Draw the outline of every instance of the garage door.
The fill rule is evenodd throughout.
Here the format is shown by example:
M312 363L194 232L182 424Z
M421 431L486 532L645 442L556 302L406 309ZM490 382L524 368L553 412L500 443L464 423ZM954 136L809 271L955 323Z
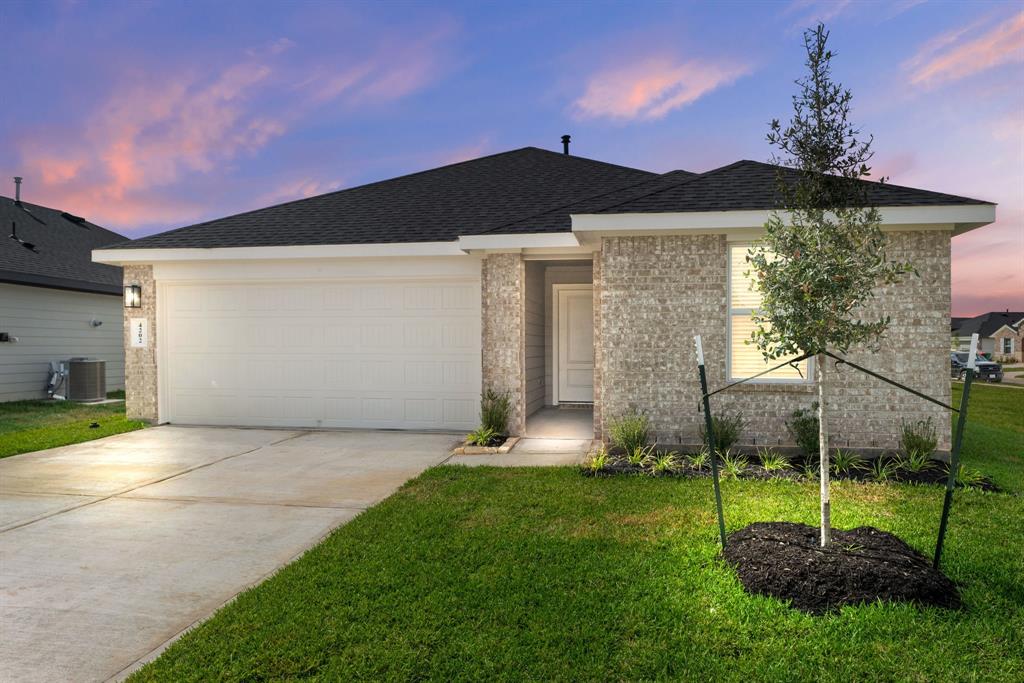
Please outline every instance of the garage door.
M235 283L207 282L161 286L162 329L162 419L182 424L468 430L476 425L481 381L480 338L480 286L479 278L400 280L292 281Z

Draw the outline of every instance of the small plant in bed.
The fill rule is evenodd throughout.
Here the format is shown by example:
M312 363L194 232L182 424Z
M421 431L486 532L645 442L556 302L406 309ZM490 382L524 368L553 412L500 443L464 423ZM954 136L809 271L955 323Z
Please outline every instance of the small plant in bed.
M504 436L496 432L492 429L488 427L480 427L467 435L466 440L467 444L475 446L492 447L500 445L504 440Z
M837 449L831 459L832 473L838 476L847 475L852 475L853 473L867 469L867 466L863 457L856 453L851 451L841 449Z
M630 454L643 447L647 446L649 439L649 420L646 416L633 410L623 415L610 421L609 428L609 436L613 445L625 453Z
M710 450L705 446L695 453L690 454L687 459L689 467L698 472L707 469L710 465Z
M867 473L869 478L876 483L885 483L894 479L898 469L898 462L893 458L883 454L873 460L869 466Z
M747 472L749 465L748 459L743 455L730 449L721 454L722 471L723 476L737 479Z
M656 475L662 475L671 473L677 467L679 460L678 453L672 451L658 454L650 460L650 468L652 473Z
M791 469L791 465L787 457L775 449L769 448L762 448L758 450L758 459L760 460L761 466L767 473L781 472Z
M503 435L507 433L508 420L511 412L511 400L508 392L498 392L489 388L484 394L481 400L481 428L489 429L496 434Z
M627 452L626 458L626 462L630 465L637 467L641 467L655 456L655 445L645 446L638 446L634 447L632 451Z

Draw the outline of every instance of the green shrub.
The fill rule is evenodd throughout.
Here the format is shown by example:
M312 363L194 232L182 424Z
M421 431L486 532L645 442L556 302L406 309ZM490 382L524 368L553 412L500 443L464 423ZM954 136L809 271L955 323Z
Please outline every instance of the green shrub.
M649 419L645 415L632 411L620 417L611 420L609 426L609 434L611 442L616 446L622 449L628 454L634 453L639 446L641 448L647 446L649 438Z
M610 458L606 448L602 445L594 452L589 460L583 465L584 469L588 470L595 473L601 471L605 466L609 464Z
M633 451L627 452L626 459L629 464L641 466L648 462L654 455L655 449L654 445L648 446L636 446Z
M774 449L770 448L758 449L758 457L764 470L767 472L781 471L789 469L791 465L786 456Z
M908 458L914 453L919 457L930 458L937 446L938 442L936 430L931 417L914 422L902 422L900 442L903 455Z
M727 450L721 454L722 468L723 475L727 477L737 478L747 470L749 464L746 457L738 453L734 453L730 450Z
M790 419L786 423L787 429L794 439L797 445L808 459L819 455L819 421L817 413L818 403L813 403L810 409L799 409L793 412Z
M715 447L718 453L723 454L738 442L744 426L744 422L740 413L712 416L712 427L714 434ZM702 425L700 431L702 443L707 443L707 433Z
M697 453L690 454L688 457L689 463L692 468L698 470L702 470L710 465L710 452L706 446L700 449Z
M955 479L956 485L964 487L971 487L978 486L985 482L986 478L984 474L977 470L966 468L961 463L958 467L958 471ZM946 464L946 474L948 475L950 466Z
M662 473L670 471L674 469L678 461L678 453L674 452L663 453L656 456L651 460L651 468L654 473Z
M870 465L868 469L870 478L874 481L880 483L888 481L894 477L898 469L898 465L897 461L890 457L883 455L875 459Z
M851 451L847 451L842 449L836 449L830 460L831 470L836 475L848 473L857 470L865 470L867 466L863 457Z
M499 435L503 436L508 433L507 427L511 409L511 400L508 392L497 392L489 388L484 394L481 400L481 428L490 430Z
M503 437L492 429L485 427L481 427L467 435L466 440L468 444L478 446L493 446L498 445L503 442Z
M919 473L931 469L935 463L931 459L931 452L923 450L912 450L898 460L898 467L910 473Z

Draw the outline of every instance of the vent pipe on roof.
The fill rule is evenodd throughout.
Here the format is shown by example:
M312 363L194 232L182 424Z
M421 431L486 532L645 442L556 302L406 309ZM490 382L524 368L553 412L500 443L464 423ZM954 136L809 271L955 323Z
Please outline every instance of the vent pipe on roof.
M20 191L21 185L23 178L16 175L13 179L15 184L15 199L16 203L20 204Z
M570 135L566 134L561 136L561 140L563 145L563 152L565 155L569 155L569 147L571 139Z

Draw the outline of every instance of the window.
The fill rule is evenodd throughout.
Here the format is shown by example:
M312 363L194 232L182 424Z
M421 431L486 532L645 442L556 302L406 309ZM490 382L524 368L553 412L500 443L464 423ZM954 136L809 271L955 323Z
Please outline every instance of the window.
M1010 337L1002 337L1002 353L1009 355L1014 353L1014 339Z
M744 274L751 269L745 258L752 244L748 243L731 243L729 249L729 347L728 372L731 380L750 377L784 361L784 357L767 363L754 343L745 344L756 327L752 318L760 302L760 295L753 283L755 276L752 271L748 277ZM791 366L785 366L760 377L756 381L785 382L806 382L811 380L811 367L809 359L796 364L799 371Z

